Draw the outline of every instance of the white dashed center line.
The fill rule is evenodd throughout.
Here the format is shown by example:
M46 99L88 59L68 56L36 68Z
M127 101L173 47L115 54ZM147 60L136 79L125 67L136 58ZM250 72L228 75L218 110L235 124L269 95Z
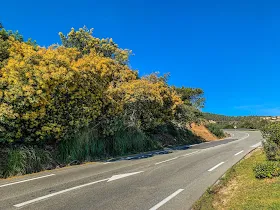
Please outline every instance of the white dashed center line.
M210 172L214 170L226 162L222 162L220 163L208 170Z
M235 156L236 156L244 152L244 150L243 150L239 152L234 155Z
M177 159L179 157L173 157L175 158L167 159L167 160L155 163L155 165L156 165L167 162Z
M178 190L163 200L151 208L149 209L152 210L156 210L166 203L173 198L183 191L185 189L180 189Z

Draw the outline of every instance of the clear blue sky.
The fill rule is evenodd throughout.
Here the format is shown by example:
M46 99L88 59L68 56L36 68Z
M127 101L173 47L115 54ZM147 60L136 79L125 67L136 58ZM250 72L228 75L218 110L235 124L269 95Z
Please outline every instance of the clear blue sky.
M131 65L133 69L138 69L141 75L157 71L164 73L170 72L171 76L169 83L178 86L199 87L204 89L207 102L204 111L230 115L280 115L279 79L280 59L280 2L267 0L223 0L219 1L201 0L156 0L142 1L126 0L109 0L103 1L87 0L63 0L33 1L29 0L21 1L1 1L0 20L7 29L18 30L25 38L32 37L42 46L48 46L53 43L60 43L58 32L61 31L67 33L71 27L79 28L85 25L89 28L95 28L94 35L98 37L111 37L123 48L130 48L135 54L131 59Z

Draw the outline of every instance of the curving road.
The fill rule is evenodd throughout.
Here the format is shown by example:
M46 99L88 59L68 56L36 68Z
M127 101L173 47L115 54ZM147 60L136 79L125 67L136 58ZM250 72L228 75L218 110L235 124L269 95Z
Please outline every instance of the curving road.
M94 163L60 169L4 180L0 180L0 209L47 209L75 209L79 210L84 209L94 209L103 210L107 209L122 210L146 209L154 210L159 209L163 210L172 209L190 209L192 205L203 193L206 189L210 186L232 166L253 149L259 146L262 139L260 132L256 131L242 131L226 130L232 136L225 140L195 145L186 150L176 151L170 154L160 155L145 159L120 161L109 163Z

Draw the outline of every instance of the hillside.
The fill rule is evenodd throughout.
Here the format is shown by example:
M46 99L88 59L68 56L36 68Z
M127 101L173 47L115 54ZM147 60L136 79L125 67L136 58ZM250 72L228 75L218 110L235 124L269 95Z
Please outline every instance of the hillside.
M197 135L201 137L203 139L207 141L214 141L219 139L213 134L202 124L198 124L192 123L191 128L192 132L193 132Z

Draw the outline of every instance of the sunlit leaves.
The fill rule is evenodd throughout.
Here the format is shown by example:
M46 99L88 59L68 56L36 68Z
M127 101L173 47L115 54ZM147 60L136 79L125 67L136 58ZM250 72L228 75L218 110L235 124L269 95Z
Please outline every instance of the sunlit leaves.
M184 123L195 120L197 108L203 104L202 92L198 89L189 89L185 88L177 89L168 85L168 74L161 77L154 73L140 79L137 72L130 69L127 63L131 51L120 49L112 39L100 39L92 36L93 31L84 27L76 32L73 28L67 36L60 33L63 46L54 45L47 48L38 47L36 42L30 41L24 42L21 36L17 33L11 33L4 30L0 30L0 130L1 134L0 141L5 142L55 142L68 139L85 127L92 126L102 135L113 135L119 128L120 122L127 127L133 127L145 131L151 131L158 126L171 122Z

